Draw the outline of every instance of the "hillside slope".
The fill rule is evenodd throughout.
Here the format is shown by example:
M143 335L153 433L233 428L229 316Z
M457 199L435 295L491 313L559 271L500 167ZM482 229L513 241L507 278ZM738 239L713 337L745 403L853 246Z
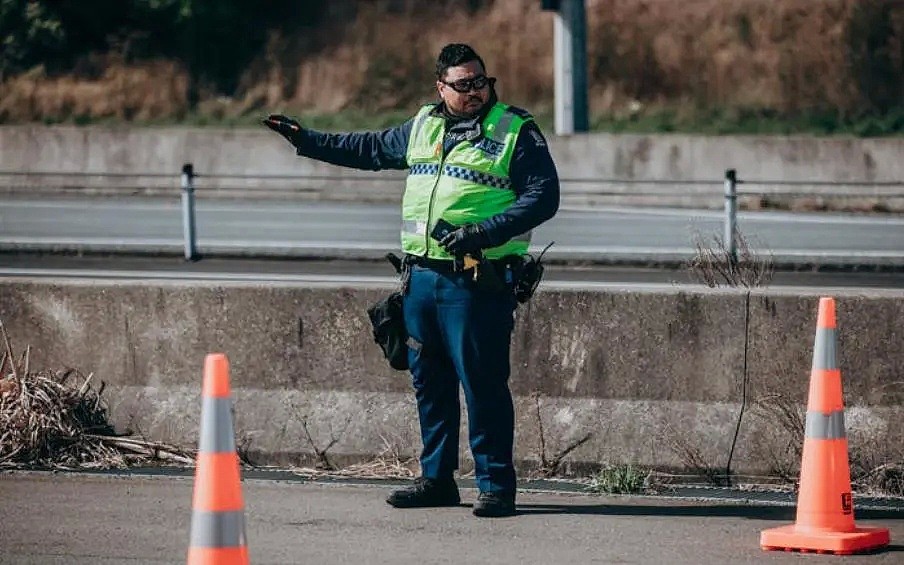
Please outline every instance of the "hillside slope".
M8 74L0 85L0 122L126 120L179 120L194 115L222 121L274 109L309 114L344 112L374 113L412 109L414 104L433 97L432 63L441 45L457 40L473 44L483 54L505 100L547 113L553 101L552 14L540 11L538 0L478 0L425 3L412 0L336 1L326 3L302 26L274 26L259 31L260 43L247 45L248 57L213 61L218 45L205 45L198 58L155 52L147 31L133 31L75 58L67 69L47 63ZM587 0L591 113L599 119L627 119L664 114L679 122L717 113L736 120L765 118L793 119L807 114L838 122L867 116L891 117L904 129L904 0L828 0L802 3L796 0L686 0ZM214 63L230 80L211 80L204 63ZM248 33L240 24L234 34ZM232 37L226 28L218 36Z

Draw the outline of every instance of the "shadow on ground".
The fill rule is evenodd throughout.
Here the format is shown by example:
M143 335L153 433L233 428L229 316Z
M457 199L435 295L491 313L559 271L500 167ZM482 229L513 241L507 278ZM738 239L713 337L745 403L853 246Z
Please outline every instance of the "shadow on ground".
M795 518L796 508L761 505L702 505L698 504L674 506L646 505L618 505L600 504L596 505L564 504L518 504L518 513L523 515L536 514L559 514L633 516L670 516L687 517L691 516L708 517L736 517L793 522ZM856 520L888 519L904 520L904 513L899 511L865 509L856 512Z

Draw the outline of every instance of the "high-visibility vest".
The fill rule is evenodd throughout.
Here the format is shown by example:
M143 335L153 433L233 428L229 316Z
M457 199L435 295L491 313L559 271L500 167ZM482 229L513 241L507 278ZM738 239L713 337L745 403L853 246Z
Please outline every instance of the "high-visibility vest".
M427 105L420 110L414 120L407 150L407 162L410 168L402 203L402 219L401 242L402 252L437 259L453 259L430 235L440 217L456 226L483 221L504 211L517 200L509 176L509 170L518 135L523 125L533 119L523 111L511 109L507 104L495 103L481 124L482 135L473 140L460 142L443 158L443 145L445 120L440 116L430 115L435 105ZM530 232L517 236L499 246L483 250L486 258L499 258L509 255L523 255L527 252L530 239Z

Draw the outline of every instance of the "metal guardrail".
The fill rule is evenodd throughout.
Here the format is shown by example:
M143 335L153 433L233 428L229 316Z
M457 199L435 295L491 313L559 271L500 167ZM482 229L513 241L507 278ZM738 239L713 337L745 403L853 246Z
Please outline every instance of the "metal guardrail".
M737 260L737 219L738 197L743 196L805 196L813 193L799 190L777 191L750 190L745 187L857 187L890 188L900 187L901 191L867 193L863 191L818 193L822 197L838 198L849 197L879 197L904 198L904 181L813 181L753 180L739 179L735 169L727 169L723 180L707 179L619 179L615 178L563 177L559 179L562 184L578 184L604 186L609 185L690 187L723 186L724 210L724 243L731 256ZM202 174L195 172L193 164L187 162L179 175L164 173L127 173L72 171L0 171L0 177L83 178L175 179L180 178L185 260L194 260L198 258L195 212L196 179L239 180L256 182L279 181L349 182L385 182L398 183L402 176L348 175L224 174ZM629 193L622 191L593 190L590 194L597 196L676 196L676 191L633 190ZM698 196L702 194L697 192L683 195ZM251 187L234 187L238 191Z
M733 260L737 261L738 249L737 205L738 193L738 185L745 182L737 178L737 173L735 169L728 169L725 173L724 181L674 181L660 180L655 183L667 184L723 185L724 205L724 239L725 247ZM185 240L185 260L195 260L197 256L197 246L195 236L194 201L194 173L192 164L184 164L182 174L183 229ZM754 181L759 184L764 184L770 181Z

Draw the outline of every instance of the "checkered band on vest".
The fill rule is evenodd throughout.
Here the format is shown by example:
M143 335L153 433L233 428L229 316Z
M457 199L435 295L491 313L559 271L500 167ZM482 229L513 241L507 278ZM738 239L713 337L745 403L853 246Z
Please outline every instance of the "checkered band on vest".
M410 167L409 171L409 175L436 175L439 169L439 164L415 164Z
M443 168L443 174L447 176L499 189L507 190L512 188L510 180L463 167L451 165L445 165ZM438 164L413 164L409 170L409 175L436 175L439 169Z
M511 189L511 181L508 179L497 177L489 174L458 166L446 165L443 169L443 173L448 176L499 189Z

